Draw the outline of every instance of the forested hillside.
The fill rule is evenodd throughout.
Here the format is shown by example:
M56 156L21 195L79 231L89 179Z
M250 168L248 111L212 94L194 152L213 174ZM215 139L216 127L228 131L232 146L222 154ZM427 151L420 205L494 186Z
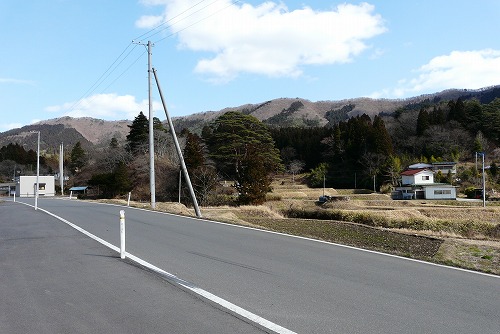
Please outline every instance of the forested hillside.
M480 175L475 164L476 152L484 152L486 157L488 189L500 190L498 170L500 159L500 87L474 91L454 90L412 99L379 101L357 99L335 102L311 102L299 99L278 99L260 104L178 119L175 124L196 192L203 204L259 203L270 189L273 173L307 173L309 185L342 188L366 188L386 191L398 183L400 174L408 165L418 162L453 161L458 163L458 173L453 179L448 175L438 175L437 180L462 187L477 186ZM76 120L65 118L65 124L40 124L9 131L0 135L5 143L0 148L0 181L9 181L16 175L34 173L34 153L37 137L33 130L42 132L41 173L56 173L58 168L58 149L61 142L65 144L65 175L71 175L67 185L91 185L96 191L95 196L114 197L132 189L136 197L146 201L149 197L148 142L148 120L141 112L133 122L108 124L104 121L84 119L86 137L71 126ZM155 147L158 200L178 200L179 163L170 133L158 119L154 120ZM185 187L183 182L182 199L189 201ZM100 142L98 146L87 139L91 137Z
M464 163L473 160L476 152L485 152L489 163L495 165L500 157L500 98L485 104L476 99L465 101L459 99L434 103L430 101L400 108L394 112L372 117L362 115L338 122L332 126L303 128L289 127L272 128L271 132L285 164L289 168L301 161L305 171L314 170L323 163L326 164L317 172L326 173L327 181L330 186L352 188L356 186L371 188L374 176L378 185L396 180L399 173L407 166L416 162L451 161ZM471 171L469 177L462 177L462 181L472 178L475 172Z

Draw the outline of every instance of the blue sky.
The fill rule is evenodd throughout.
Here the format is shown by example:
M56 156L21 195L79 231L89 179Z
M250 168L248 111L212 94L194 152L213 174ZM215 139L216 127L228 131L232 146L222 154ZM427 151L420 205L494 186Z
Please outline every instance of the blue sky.
M474 89L500 84L500 0L427 0L419 1L377 0L364 2L352 1L304 0L263 1L259 0L41 0L1 0L0 5L0 105L1 111L0 132L44 120L65 116L98 118L108 120L132 119L141 111L147 112L147 55L145 47L131 42L154 42L152 62L158 74L169 112L173 117L261 102L281 97L304 98L312 101L349 99L357 97L404 98L454 88ZM153 86L155 116L165 119L156 88Z

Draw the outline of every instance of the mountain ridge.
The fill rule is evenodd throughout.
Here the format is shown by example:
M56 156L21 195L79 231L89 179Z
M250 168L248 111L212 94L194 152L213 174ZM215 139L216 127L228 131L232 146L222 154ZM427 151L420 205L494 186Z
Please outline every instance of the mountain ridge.
M206 111L174 118L174 125L177 132L187 127L192 132L201 133L202 127L225 112L236 110L253 116L271 126L279 127L292 126L301 127L320 126L328 126L355 116L366 114L372 117L381 114L391 114L402 108L410 109L419 108L426 103L436 103L460 98L464 100L476 98L482 103L489 103L495 98L500 97L500 85L473 90L465 89L449 89L441 92L402 99L393 99L361 97L341 100L327 100L314 102L304 98L279 98L254 104L245 104L235 107L229 107L216 111ZM131 121L127 120L107 121L90 117L74 118L66 116L47 120L0 133L0 147L12 143L19 143L24 145L29 149L36 148L36 140L32 134L33 131L42 131L42 147L49 148L57 148L61 142L71 146L80 141L84 147L108 145L113 137L121 141L125 141Z

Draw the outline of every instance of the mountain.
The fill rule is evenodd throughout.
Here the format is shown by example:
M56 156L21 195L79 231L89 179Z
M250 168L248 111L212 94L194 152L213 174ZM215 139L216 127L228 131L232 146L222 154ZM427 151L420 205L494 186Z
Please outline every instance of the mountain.
M404 99L386 99L356 98L337 101L326 101L312 102L306 99L294 98L281 98L268 101L258 104L247 104L236 107L226 108L219 111L210 111L177 118L174 122L176 130L186 128L199 133L205 125L227 111L236 110L254 116L270 126L282 127L286 126L307 127L332 125L336 123L359 115L366 114L372 117L379 114L392 114L399 109L414 110L426 105L457 99L468 100L475 98L482 103L488 103L496 98L500 98L500 85L476 90L456 89Z
M379 114L387 115L402 110L417 110L424 106L461 98L462 100L477 99L482 103L488 103L496 98L500 98L500 85L476 90L455 89L404 99L386 99L356 98L337 101L322 101L314 102L299 98L280 98L257 104L246 104L217 111L210 111L198 113L173 119L176 132L186 128L193 132L201 133L202 128L220 115L231 110L236 110L254 116L270 126L279 127L291 126L300 127L325 126L331 125L358 115L366 114L372 117ZM62 142L71 148L79 140L84 147L108 145L113 137L123 142L129 132L128 125L132 122L127 120L115 121L106 121L87 117L81 118L62 117L45 121L0 133L0 148L10 143L20 143L27 149L36 149L37 137L31 131L41 131L41 148L57 149Z
M85 149L93 146L108 145L113 137L117 138L120 141L124 141L129 131L128 125L132 122L127 120L117 121L105 121L88 117L80 118L62 117L43 121L30 125L0 133L0 147L4 146L10 143L18 143L24 146L26 150L31 149L36 150L37 144L37 135L32 132L40 131L41 135L41 141L40 145L42 150L47 149L57 149L61 143L68 147L72 147L79 141Z

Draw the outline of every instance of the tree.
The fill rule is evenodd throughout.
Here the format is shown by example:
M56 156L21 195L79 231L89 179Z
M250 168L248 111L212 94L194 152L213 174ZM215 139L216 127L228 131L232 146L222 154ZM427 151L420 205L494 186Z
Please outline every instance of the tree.
M292 180L294 183L295 179L295 175L303 170L305 166L305 162L298 160L294 160L290 162L289 167L288 169L291 174L292 172Z
M201 139L199 136L188 131L186 131L186 144L184 150L184 155L183 153L185 163L188 169L195 169L200 167L205 164L205 160L204 151Z
M386 176L390 179L390 181L393 186L397 186L400 182L401 176L402 169L403 171L401 160L398 156L391 155L387 160L385 171Z
M421 109L418 115L417 120L417 126L416 131L418 136L422 136L427 129L429 128L430 124L430 118L429 114L425 109Z
M312 187L319 187L323 185L328 171L328 164L324 163L320 163L318 166L312 169L309 175L309 182Z
M274 142L267 127L255 117L238 112L230 111L217 118L210 126L210 131L205 130L204 135L207 139L210 156L215 162L219 170L235 180L240 202L253 204L263 202L266 194L270 189L271 179L272 174L282 169L279 152L275 147Z
M127 126L130 128L129 134L126 136L127 142L127 146L128 150L135 154L140 152L144 153L147 152L147 148L149 135L149 122L145 115L141 111L137 117L133 120L132 125Z
M365 174L370 178L373 178L374 186L373 184L374 189L372 190L376 191L376 184L375 184L377 173L378 175L385 161L385 156L375 153L371 152L367 152L361 157L360 162L364 167Z
M373 134L374 138L373 142L374 146L374 152L385 155L389 155L393 153L393 147L391 138L389 134L386 129L385 124L382 118L378 115L375 115L373 123Z
M237 178L236 187L239 194L238 201L241 204L253 204L257 205L265 202L265 197L267 193L271 191L271 186L272 178L263 161L259 159L256 159L250 156L246 156L241 166L240 172Z
M118 141L116 137L113 137L110 142L109 147L110 149L114 149L118 148L119 144L118 146Z
M479 131L476 135L476 136L474 140L473 148L474 152L482 152L487 148L488 144L486 139L481 131Z
M78 141L73 148L70 155L70 167L73 173L75 173L83 167L86 161L86 154L82 147L80 142Z
M200 205L205 206L211 204L211 195L213 191L219 183L219 177L214 167L210 166L200 166L194 170L191 174L191 179L195 193Z
M119 194L123 194L131 190L131 183L128 174L127 167L123 162L119 162L117 166L114 171L114 190Z

